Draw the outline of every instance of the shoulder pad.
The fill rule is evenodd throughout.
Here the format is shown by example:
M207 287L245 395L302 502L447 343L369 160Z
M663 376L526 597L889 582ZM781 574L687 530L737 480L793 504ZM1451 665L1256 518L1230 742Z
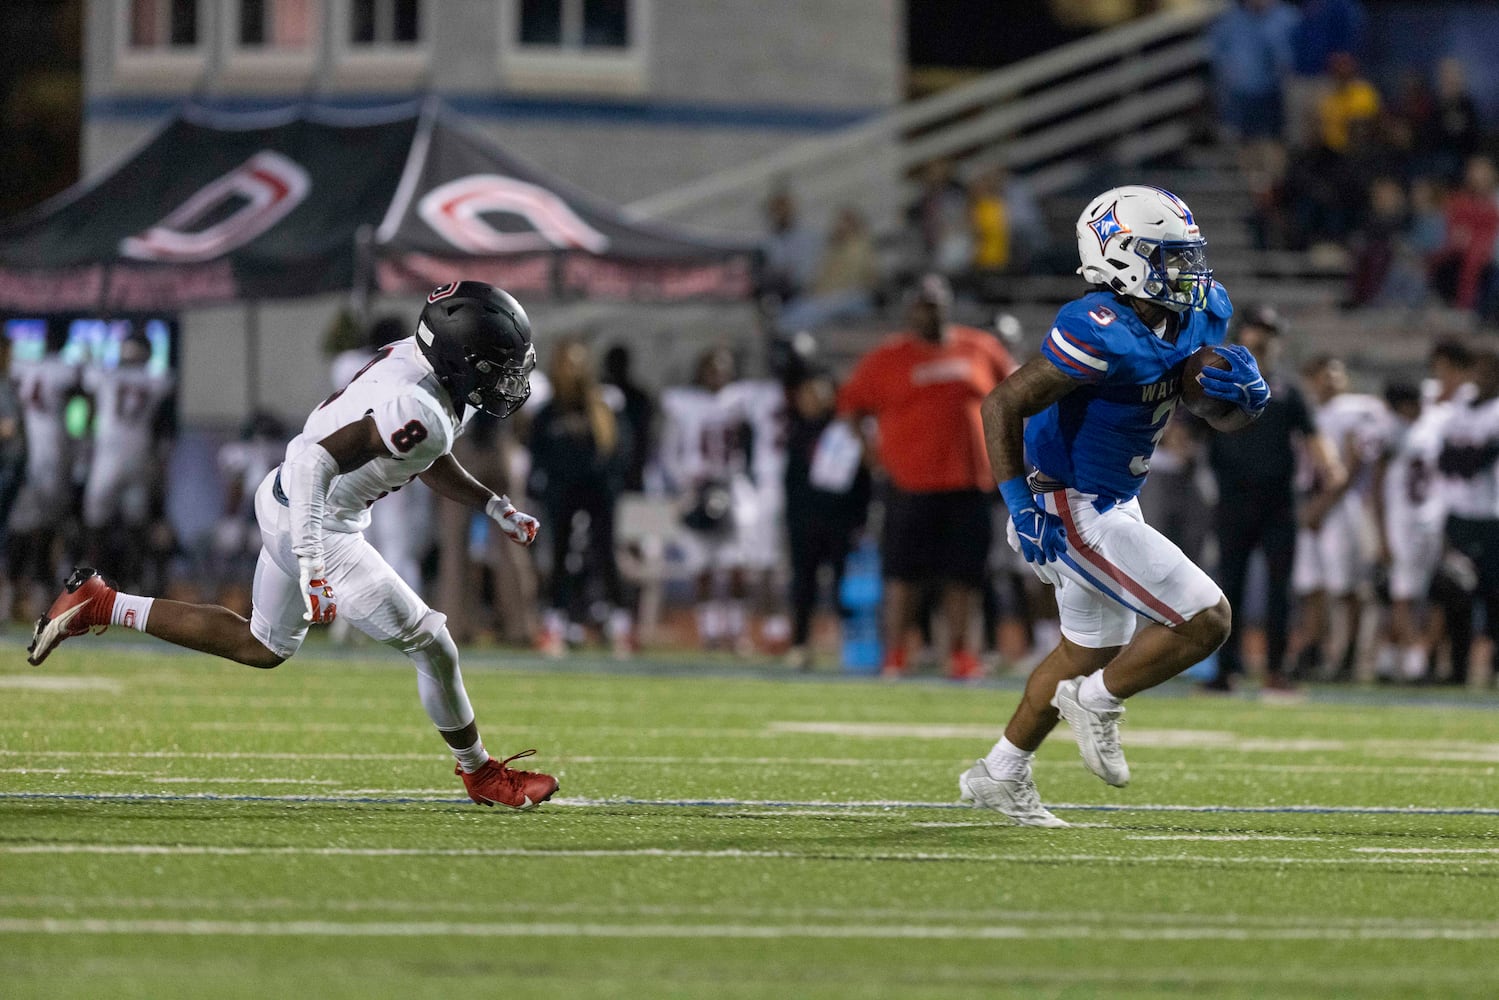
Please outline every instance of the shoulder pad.
M1219 320L1227 320L1232 316L1234 309L1227 292L1223 285L1215 281L1209 290L1206 301L1206 311Z

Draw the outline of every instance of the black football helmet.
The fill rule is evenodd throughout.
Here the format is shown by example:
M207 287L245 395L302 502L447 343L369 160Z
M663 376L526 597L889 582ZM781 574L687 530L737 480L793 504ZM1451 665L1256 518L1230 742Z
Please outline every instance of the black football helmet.
M501 419L515 413L531 394L529 377L536 364L529 319L519 303L505 291L480 281L460 281L441 285L429 294L418 324L417 339L421 349L459 410L465 402Z

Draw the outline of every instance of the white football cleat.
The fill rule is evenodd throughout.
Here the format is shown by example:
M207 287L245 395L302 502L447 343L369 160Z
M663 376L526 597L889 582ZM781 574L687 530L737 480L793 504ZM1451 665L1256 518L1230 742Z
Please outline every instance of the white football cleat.
M1063 828L1071 825L1057 817L1042 805L1036 786L1028 773L1024 778L1008 779L996 779L990 775L984 760L980 757L972 768L960 775L958 781L961 801L972 804L976 808L986 808L1000 812L1019 825L1047 828Z
M1079 699L1080 678L1073 678L1060 683L1051 702L1071 728L1085 765L1096 775L1112 786L1123 787L1130 782L1130 770L1123 754L1119 739L1119 723L1124 711L1123 707L1113 711L1095 712L1082 705Z

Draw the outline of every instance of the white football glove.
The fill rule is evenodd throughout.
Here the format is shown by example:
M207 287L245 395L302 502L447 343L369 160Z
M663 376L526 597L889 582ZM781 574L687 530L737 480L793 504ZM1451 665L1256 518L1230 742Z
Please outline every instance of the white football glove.
M334 595L331 587L326 580L326 574L320 560L309 557L298 557L305 609L303 617L305 621L315 624L330 624L336 619L337 610Z
M540 524L538 519L517 510L507 496L501 495L490 499L485 506L486 514L497 522L503 532L515 543L525 546L531 545L538 533Z

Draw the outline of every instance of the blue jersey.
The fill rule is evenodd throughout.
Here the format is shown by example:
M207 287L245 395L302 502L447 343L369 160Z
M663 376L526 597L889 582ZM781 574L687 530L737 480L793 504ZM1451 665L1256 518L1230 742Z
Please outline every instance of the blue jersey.
M1064 306L1042 346L1042 355L1079 384L1076 389L1026 423L1025 438L1027 458L1041 473L1081 492L1119 503L1136 496L1144 482L1152 454L1180 398L1180 375L1185 359L1201 347L1222 343L1233 308L1224 288L1214 283L1204 311L1180 313L1176 342L1169 342L1147 327L1133 309L1108 292L1093 292Z

